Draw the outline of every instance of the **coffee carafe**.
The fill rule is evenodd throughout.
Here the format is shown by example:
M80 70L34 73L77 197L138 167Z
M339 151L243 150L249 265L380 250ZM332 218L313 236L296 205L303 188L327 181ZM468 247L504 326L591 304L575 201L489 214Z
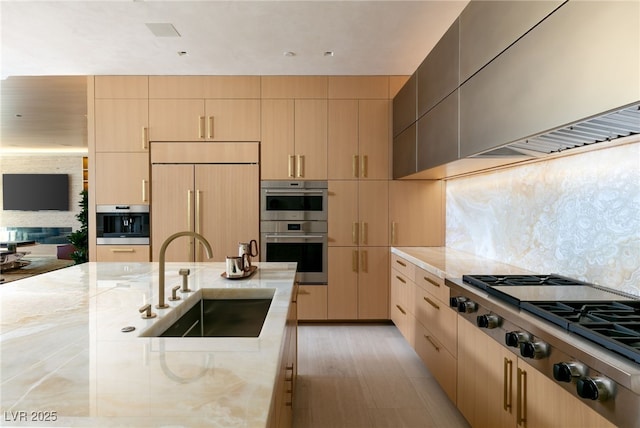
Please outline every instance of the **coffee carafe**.
M238 256L245 258L249 268L251 266L251 257L258 257L258 246L256 240L252 240L247 243L239 243L238 252Z

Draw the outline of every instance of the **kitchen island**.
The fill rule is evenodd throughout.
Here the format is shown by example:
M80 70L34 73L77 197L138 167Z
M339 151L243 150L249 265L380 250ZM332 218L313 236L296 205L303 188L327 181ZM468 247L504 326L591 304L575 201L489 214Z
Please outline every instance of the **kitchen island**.
M233 281L222 278L224 263L200 263L166 263L166 297L171 296L171 289L182 282L177 270L190 268L189 286L195 294L204 289L274 289L274 295L260 335L255 338L174 338L140 337L146 330L182 311L185 300L168 301L169 309L158 309L158 263L86 263L0 286L1 323L0 337L1 381L0 426L122 426L149 427L164 426L267 427L275 396L274 391L280 368L280 355L285 335L287 316L294 286L296 263L257 263L258 271L249 278ZM151 303L155 318L143 320L138 308Z

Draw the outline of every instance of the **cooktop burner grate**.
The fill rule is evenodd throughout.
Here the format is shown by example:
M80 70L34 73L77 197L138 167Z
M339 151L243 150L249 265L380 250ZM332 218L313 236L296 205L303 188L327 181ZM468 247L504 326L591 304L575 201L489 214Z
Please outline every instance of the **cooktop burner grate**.
M559 275L552 274L550 275L463 275L463 281L475 286L484 290L497 286L579 286L588 285L587 283L570 278L563 277Z

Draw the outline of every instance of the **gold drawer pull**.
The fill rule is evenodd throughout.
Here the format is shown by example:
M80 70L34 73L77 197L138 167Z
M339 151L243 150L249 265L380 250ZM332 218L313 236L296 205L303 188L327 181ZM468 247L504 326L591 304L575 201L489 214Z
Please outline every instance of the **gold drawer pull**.
M135 250L131 248L116 248L109 250L113 253L131 253L135 252Z
M438 305L430 299L427 297L423 297L424 300L436 309L439 310L439 305Z
M423 276L424 280L436 287L440 287L440 284L437 282L433 280L426 276Z
M503 367L504 371L503 378L503 407L505 411L509 411L511 413L512 404L511 400L512 378L512 360L505 357Z
M303 289L299 289L298 292L298 296L301 295L309 295L312 294L308 291Z
M401 282L404 284L406 284L406 281L401 277L396 275L396 278Z
M406 312L405 311L401 306L397 305L396 304L397 309L404 315L406 315Z
M429 343L434 347L437 352L439 352L440 348L436 344L431 338L430 336L424 335L424 336Z
M406 267L407 265L401 261L400 260L396 260L396 263L400 264L401 266Z

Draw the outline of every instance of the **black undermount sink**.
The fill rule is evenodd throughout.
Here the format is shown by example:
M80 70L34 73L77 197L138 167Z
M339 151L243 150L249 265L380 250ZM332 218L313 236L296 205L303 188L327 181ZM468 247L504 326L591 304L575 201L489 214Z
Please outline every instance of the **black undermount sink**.
M202 290L200 296L195 298L195 302L186 312L176 309L179 318L173 322L169 319L159 321L159 323L143 333L142 337L181 337L185 338L202 337L236 338L241 337L258 337L261 331L273 298L274 290L270 289L234 289L230 290L220 289L212 289L210 290ZM189 305L188 301L183 304Z

